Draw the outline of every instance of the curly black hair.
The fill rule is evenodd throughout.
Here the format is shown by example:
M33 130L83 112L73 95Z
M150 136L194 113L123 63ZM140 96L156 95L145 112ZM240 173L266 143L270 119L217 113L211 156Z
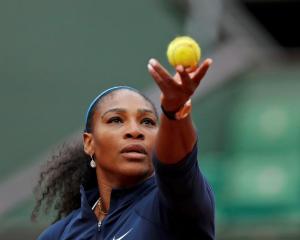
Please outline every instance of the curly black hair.
M57 211L57 215L54 221L55 222L68 214L74 210L80 207L80 191L79 191L81 183L87 190L97 186L97 178L95 169L89 166L90 157L83 151L83 143L74 141L73 143L65 144L61 145L58 152L52 156L52 159L47 162L44 167L44 170L41 171L39 180L34 190L36 198L36 204L31 215L31 219L35 221L44 201L45 205L43 209L47 215L52 206Z
M59 147L57 153L53 155L51 159L46 162L43 169L40 174L38 182L34 190L36 201L36 203L32 211L31 216L32 221L34 222L43 208L44 213L48 214L50 209L54 208L57 213L54 222L55 222L66 216L74 210L80 207L80 185L83 185L85 190L87 190L98 186L96 172L95 168L91 168L89 164L91 159L90 156L85 153L82 140L78 141L74 141L69 143L65 143ZM86 127L92 131L92 117L95 111L96 106L100 105L100 104L105 97L97 100L93 108L92 108L86 123ZM158 115L155 106L152 101L140 92L135 91L151 104L157 117ZM111 95L119 90L115 90L107 95Z

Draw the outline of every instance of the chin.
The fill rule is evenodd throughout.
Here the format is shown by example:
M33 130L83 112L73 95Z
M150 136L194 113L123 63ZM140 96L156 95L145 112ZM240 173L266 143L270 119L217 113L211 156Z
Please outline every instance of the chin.
M120 175L122 175L124 180L128 180L133 183L131 184L137 183L147 178L153 174L153 169L152 165L137 163L128 163L120 169Z

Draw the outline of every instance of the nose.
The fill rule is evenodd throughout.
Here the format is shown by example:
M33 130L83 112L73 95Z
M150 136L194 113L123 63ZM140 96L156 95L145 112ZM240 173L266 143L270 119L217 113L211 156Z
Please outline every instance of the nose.
M139 127L137 123L130 123L128 127L128 129L126 129L126 131L124 135L125 140L126 139L130 138L135 139L144 140L145 138L144 134L142 132Z

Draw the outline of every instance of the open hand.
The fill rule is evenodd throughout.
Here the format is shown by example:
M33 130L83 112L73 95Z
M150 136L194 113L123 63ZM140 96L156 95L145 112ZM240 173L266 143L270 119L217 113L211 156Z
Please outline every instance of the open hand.
M151 75L159 87L162 93L161 98L162 96L161 103L167 111L176 111L189 100L199 85L201 81L204 77L207 71L212 63L212 60L208 58L199 66L193 69L186 69L182 66L176 66L176 73L173 77L156 59L150 59L148 65L148 70Z

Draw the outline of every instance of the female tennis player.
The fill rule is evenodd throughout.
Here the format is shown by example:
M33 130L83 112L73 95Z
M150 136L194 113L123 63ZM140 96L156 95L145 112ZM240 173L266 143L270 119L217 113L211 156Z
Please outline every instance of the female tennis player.
M58 154L53 157L41 174L36 191L37 197L37 202L32 214L32 219L36 218L41 206L45 206L46 211L57 211L57 219L39 236L38 240L57 239L78 239L133 240L214 239L214 197L209 185L199 169L197 159L197 134L191 118L191 98L212 63L211 59L207 59L193 71L185 69L181 66L176 67L176 74L172 77L163 66L155 59L150 59L148 66L149 72L161 91L161 103L162 113L159 117L153 103L139 91L127 86L118 86L107 89L98 95L91 103L86 113L82 144L70 146L64 146Z

